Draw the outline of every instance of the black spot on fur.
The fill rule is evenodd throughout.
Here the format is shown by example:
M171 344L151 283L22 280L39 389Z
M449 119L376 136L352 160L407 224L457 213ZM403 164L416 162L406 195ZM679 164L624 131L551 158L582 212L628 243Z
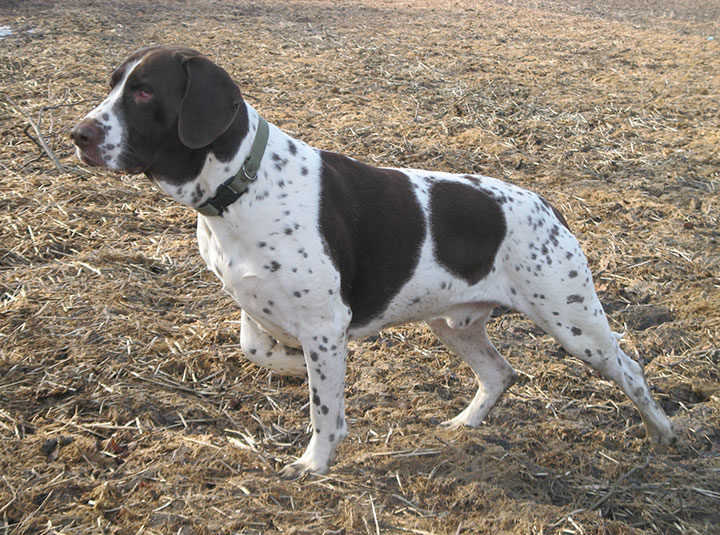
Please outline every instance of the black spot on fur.
M191 202L194 204L198 204L202 199L205 193L204 189L202 188L200 184L197 184L191 196Z
M559 222L565 227L569 230L569 226L566 220L561 212L560 212L553 206L543 197L541 195L537 195L545 206L547 208L551 211Z
M578 274L577 271L573 270L568 273L569 278L573 278L577 277Z
M327 252L341 275L341 295L352 311L351 325L363 325L383 312L389 303L411 276L418 262L420 249L425 236L425 220L407 176L399 171L375 168L336 153L322 152L321 192L319 221Z
M580 328L572 326L571 331L574 336L578 336L582 335L582 331Z
M506 224L504 215L497 201L485 192L461 183L445 181L440 181L433 184L430 193L431 227L435 257L442 266L471 284L475 284L484 278L490 272L498 249L506 234Z
M584 302L584 297L582 296L573 294L568 296L566 302L567 304L580 303Z
M278 271L281 267L281 266L277 261L273 261L268 265L267 265L263 267L271 272L275 272Z
M288 162L288 159L282 157L275 153L272 153L271 158L274 163L275 161L275 166L274 166L277 171L282 171L282 170Z

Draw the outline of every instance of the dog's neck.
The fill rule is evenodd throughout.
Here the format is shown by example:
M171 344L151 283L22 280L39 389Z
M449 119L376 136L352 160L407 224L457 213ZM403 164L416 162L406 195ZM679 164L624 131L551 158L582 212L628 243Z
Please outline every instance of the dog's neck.
M176 201L192 208L197 208L209 198L214 196L219 186L238 173L250 153L259 123L259 115L253 107L243 102L232 125L216 140L208 147L192 151L180 151L176 154L170 153L164 156L165 161L153 166L148 174L161 189Z

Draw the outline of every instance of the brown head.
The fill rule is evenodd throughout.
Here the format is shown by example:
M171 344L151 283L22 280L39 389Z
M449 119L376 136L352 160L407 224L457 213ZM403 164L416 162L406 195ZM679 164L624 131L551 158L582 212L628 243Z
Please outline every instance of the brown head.
M110 81L111 90L107 98L72 129L71 136L78 149L78 155L85 163L127 173L144 173L168 182L181 183L192 179L199 171L209 151L213 151L220 160L229 159L247 130L247 114L240 91L227 72L198 52L184 47L155 46L141 49L133 54L112 73Z

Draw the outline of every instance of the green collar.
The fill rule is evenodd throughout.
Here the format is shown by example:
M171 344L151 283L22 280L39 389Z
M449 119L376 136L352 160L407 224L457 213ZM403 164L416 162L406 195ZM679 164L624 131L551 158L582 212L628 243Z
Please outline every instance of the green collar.
M199 213L206 216L219 216L246 191L249 183L255 179L266 148L269 134L269 125L265 119L259 116L258 128L250 152L237 174L220 185L216 191L215 195L196 208Z

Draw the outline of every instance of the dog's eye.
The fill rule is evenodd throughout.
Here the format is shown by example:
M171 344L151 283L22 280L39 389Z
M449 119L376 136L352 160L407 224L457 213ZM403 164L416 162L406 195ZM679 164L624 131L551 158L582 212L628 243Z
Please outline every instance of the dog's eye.
M149 89L145 88L139 88L135 90L134 95L135 101L139 103L147 102L153 98L153 93Z

